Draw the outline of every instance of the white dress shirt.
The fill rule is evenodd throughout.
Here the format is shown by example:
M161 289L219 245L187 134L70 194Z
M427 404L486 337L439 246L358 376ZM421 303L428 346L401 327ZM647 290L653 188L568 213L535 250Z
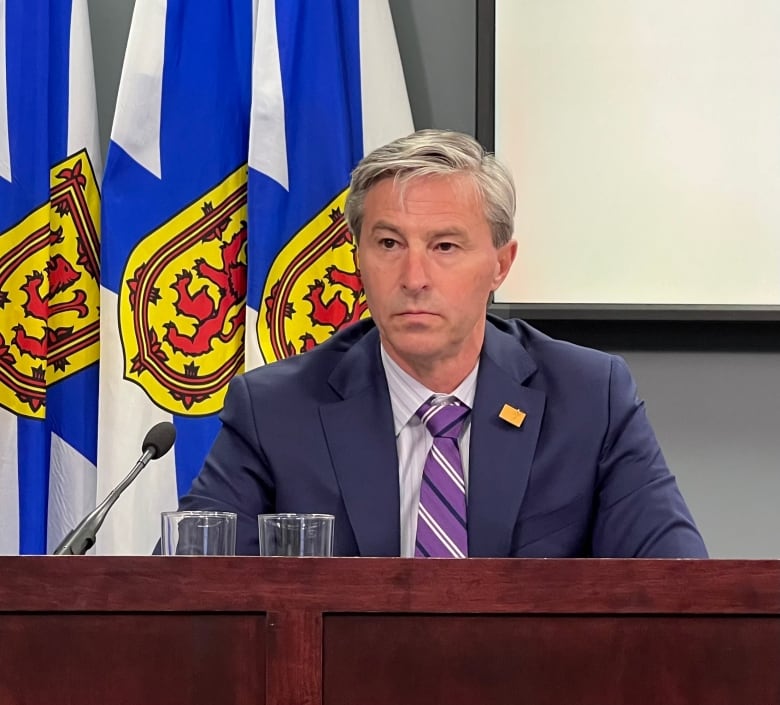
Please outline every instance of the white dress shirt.
M394 421L399 468L400 510L400 539L401 557L414 557L420 490L425 460L434 440L416 414L418 408L433 396L443 400L454 397L469 407L473 408L479 362L457 388L450 394L441 394L427 388L399 367L381 345L381 355L388 385ZM471 418L469 413L460 434L459 440L465 483L468 492L469 449Z

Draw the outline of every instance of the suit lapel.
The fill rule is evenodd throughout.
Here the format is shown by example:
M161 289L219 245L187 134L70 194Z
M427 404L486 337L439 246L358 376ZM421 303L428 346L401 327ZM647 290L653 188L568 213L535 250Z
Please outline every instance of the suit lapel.
M379 353L378 333L375 328L346 353L331 375L328 383L343 398L338 402L321 405L320 414L327 443L348 516L358 545L360 556L400 556L400 508L397 454L391 404Z
M524 496L540 430L546 399L542 391L525 387L524 383L536 370L536 365L515 335L504 333L488 322L481 359L472 419L469 463L469 556L509 556L514 529ZM400 556L400 511L398 463L390 398L379 352L378 330L372 329L346 353L327 380L341 400L320 406L321 422L350 523L362 556ZM505 403L520 410L527 415L519 428L499 417Z
M472 421L469 460L468 519L470 556L509 556L513 531L526 488L539 434L546 398L543 392L523 386L523 382L536 370L536 365L515 337L501 332L488 322L479 372ZM505 403L527 414L520 428L503 419L499 415Z

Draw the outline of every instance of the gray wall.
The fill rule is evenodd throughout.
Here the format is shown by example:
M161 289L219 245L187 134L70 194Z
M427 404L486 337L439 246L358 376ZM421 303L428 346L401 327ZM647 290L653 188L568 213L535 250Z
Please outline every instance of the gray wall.
M104 153L103 163L105 164L105 152L109 140L122 64L135 0L88 0L92 41L101 143Z
M745 353L625 352L625 356L632 369L666 455L714 557L780 558L780 470L780 353ZM475 106L475 0L390 0L416 127L445 127L473 133ZM90 0L102 142L107 145L133 0Z

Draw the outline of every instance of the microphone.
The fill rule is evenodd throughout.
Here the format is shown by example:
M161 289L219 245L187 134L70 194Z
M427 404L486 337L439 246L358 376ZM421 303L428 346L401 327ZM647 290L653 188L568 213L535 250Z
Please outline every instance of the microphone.
M109 511L121 494L147 464L151 460L159 458L168 452L174 443L176 432L174 425L168 421L158 423L149 430L144 439L142 446L142 455L130 472L119 485L110 492L107 497L70 532L54 550L53 555L84 555L95 543L96 535Z

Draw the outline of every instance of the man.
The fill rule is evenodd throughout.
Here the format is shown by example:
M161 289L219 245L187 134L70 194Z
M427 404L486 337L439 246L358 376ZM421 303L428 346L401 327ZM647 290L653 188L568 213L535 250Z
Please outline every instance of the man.
M232 381L221 417L223 426L190 493L181 500L181 508L227 510L239 513L238 554L258 553L256 515L271 512L307 512L335 514L335 554L365 556L706 557L706 549L663 458L626 365L620 358L551 339L519 320L504 321L485 314L490 295L506 278L518 247L512 236L516 193L509 173L468 135L426 129L387 145L366 156L353 172L345 216L358 245L359 266L372 318L356 324L309 352L250 372Z

